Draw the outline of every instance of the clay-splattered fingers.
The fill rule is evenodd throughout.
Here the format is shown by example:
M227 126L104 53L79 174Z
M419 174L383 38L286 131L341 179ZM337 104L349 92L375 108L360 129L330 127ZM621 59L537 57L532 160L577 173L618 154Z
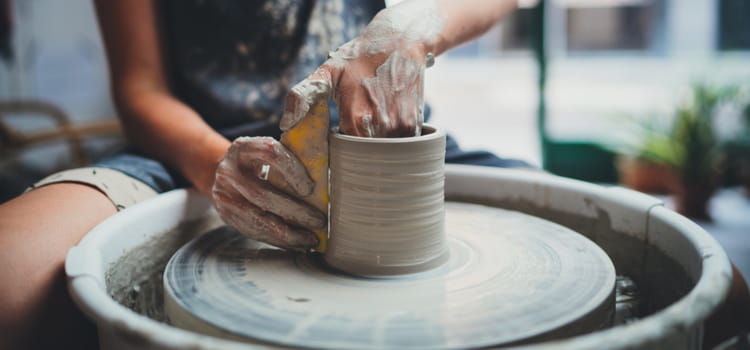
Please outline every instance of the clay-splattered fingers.
M281 131L287 131L292 128L302 120L307 114L311 108L321 100L330 99L335 89L330 67L323 65L307 78L295 85L286 96L283 115L280 124Z
M220 186L224 188L231 187L245 199L262 210L273 214L281 218L285 221L292 225L312 230L324 228L326 222L326 216L315 208L300 200L295 199L289 195L281 191L270 184L252 177L248 177L237 174L239 176L228 176L221 173L217 173L216 181L220 182Z
M245 179L252 177L263 180L273 178L278 187L291 190L292 194L303 196L310 194L314 187L314 183L307 173L302 163L284 146L273 138L267 137L242 137L235 139L226 157L230 158L228 162L224 162L219 166L235 164ZM264 166L267 166L267 171L264 177Z
M343 134L364 137L407 137L416 135L418 122L422 117L418 99L415 100L415 94L395 94L388 98L381 96L385 92L375 89L367 89L367 95L361 94L357 97L341 103L341 110L340 129ZM374 102L378 99L386 102Z
M235 140L217 169L212 194L214 206L224 221L249 237L284 248L303 249L317 246L318 238L311 230L320 229L326 226L326 215L303 201L295 198L295 195L306 195L312 192L314 185L300 161L279 142L269 137L242 137Z
M340 119L340 132L347 135L363 137L379 137L378 133L376 129L378 123L374 120L377 116L382 114L377 109L378 105L373 103L366 93L364 89L358 88L352 88L342 92L338 101L337 101L339 109ZM347 81L346 84L358 84L360 83Z
M215 187L228 191L232 189L254 205L265 211L273 213L293 225L311 229L317 229L325 227L326 216L315 208L277 188L264 178L272 176L278 177L284 185L282 187L291 189L296 195L308 195L313 190L314 184L307 174L306 170L296 157L277 141L269 137L243 137L235 140L229 150L225 160L220 163L216 173ZM263 175L264 170L271 168Z
M394 52L376 70L373 77L372 72L365 70L356 71L356 67L350 67L340 79L337 99L340 115L340 129L343 134L365 137L405 137L414 136L419 132L423 115L423 78L424 68L419 61L407 54Z
M240 195L236 193L215 188L213 192L217 211L224 221L248 237L280 247L290 249L308 249L318 245L318 239L313 232L289 226L282 219L255 206Z
M362 83L370 103L374 106L375 116L373 120L373 126L378 137L404 137L416 135L422 116L424 67L410 55L395 52L377 69L375 77L365 79Z

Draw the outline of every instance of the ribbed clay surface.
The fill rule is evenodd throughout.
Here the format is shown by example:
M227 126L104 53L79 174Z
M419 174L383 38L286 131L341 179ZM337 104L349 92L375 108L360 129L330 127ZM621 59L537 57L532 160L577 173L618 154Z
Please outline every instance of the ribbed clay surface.
M423 136L404 138L365 138L332 133L330 137L330 241L325 257L326 262L333 267L352 274L367 276L390 275L420 272L442 264L447 258L444 225L444 176L445 132L428 125L424 125Z

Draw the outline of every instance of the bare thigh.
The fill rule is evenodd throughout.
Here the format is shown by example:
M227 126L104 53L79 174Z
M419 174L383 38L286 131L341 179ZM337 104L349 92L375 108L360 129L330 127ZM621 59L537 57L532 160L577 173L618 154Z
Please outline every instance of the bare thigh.
M73 246L94 226L116 212L116 208L106 196L93 187L72 183L58 183L39 188L0 205L0 282L0 349L29 348L84 348L97 343L89 325L77 310L68 296L63 271L63 263L68 249Z

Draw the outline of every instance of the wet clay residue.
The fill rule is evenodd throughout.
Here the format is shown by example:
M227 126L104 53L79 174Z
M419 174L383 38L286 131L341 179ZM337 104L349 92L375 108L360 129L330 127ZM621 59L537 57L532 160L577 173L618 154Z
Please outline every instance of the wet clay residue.
M119 259L112 263L106 274L107 292L115 301L139 314L161 322L169 323L164 311L163 296L163 272L167 262L175 252L187 242L222 225L217 216L213 215L204 218L186 222L175 228L159 234L123 254ZM617 315L615 319L616 324L631 322L641 316L643 306L633 305L628 304L632 297L621 300L620 296L626 293L623 283L618 283L616 287L618 296L617 303ZM311 301L295 296L287 296L290 302L306 304ZM618 276L618 280L627 279L631 287L632 280L626 277Z
M106 273L106 285L107 293L117 302L140 314L161 322L167 322L163 306L163 286L162 277L165 265L174 252L187 242L223 224L216 215L211 215L203 218L185 222L166 232L157 235L123 254L119 259L112 263Z

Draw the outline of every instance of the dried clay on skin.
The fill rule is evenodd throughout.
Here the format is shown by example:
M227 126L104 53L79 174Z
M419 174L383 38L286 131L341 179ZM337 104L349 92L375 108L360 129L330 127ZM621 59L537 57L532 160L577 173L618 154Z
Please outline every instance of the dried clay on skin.
M359 41L349 43L333 54L331 62L335 65L341 65L345 62L360 55L373 56L389 52L388 58L376 69L375 77L363 79L362 84L366 91L375 115L362 116L361 123L366 137L387 134L388 130L398 129L398 125L390 125L395 121L403 124L416 135L420 135L423 118L423 92L424 62L410 55L409 48L412 44L420 43L428 47L434 46L443 28L443 23L434 0L414 0L401 3L377 15L360 36L366 40L366 47L362 47Z
M434 0L413 0L403 2L387 9L375 16L359 37L367 40L366 48L362 49L359 38L345 44L330 54L330 58L326 64L338 68L344 67L346 62L359 57L364 53L369 56L386 53L391 50L400 48L393 40L396 36L410 44L421 43L428 47L434 46L443 29L443 21Z
M367 95L373 114L347 116L359 119L364 136L389 136L389 132L405 127L419 135L423 117L423 76L425 67L423 57L415 57L411 50L416 44L429 48L434 46L443 29L443 21L434 0L411 0L383 10L372 20L359 37L343 45L329 55L329 59L324 65L329 69L321 69L292 89L292 98L288 100L281 126L282 130L288 130L303 118L312 104L321 99L334 99L341 108L341 96L335 91L339 88L331 78L330 70L343 70L352 60L386 54L385 60L375 71L375 76L362 79L361 84ZM354 112L342 110L342 117L347 118L345 114Z
M305 195L311 193L313 184L302 164L277 141L269 137L240 137L235 140L224 158L219 164L212 193L217 211L224 220L251 238L262 240L280 246L292 248L305 247L317 244L317 240L312 233L292 227L286 224L309 229L317 229L323 227L326 221L325 215L314 208L297 201L291 196L260 177L263 166L267 165L270 171L282 178L287 187L297 195Z
M308 78L295 85L291 90L290 96L295 96L292 99L288 98L285 107L285 115L280 124L280 130L287 131L294 127L308 113L310 109L317 101L331 99L337 100L335 90L332 85L331 76L329 72L323 69L319 69L314 73L315 79Z
M416 135L421 135L421 125L423 121L423 85L424 67L399 51L395 51L388 58L376 71L376 77L364 79L362 83L368 94L370 100L375 108L375 115L382 119L378 123L386 130L393 128L389 124L392 119L387 117L392 114L399 116L417 116L417 119L407 120L417 124L408 126L414 129ZM374 126L370 117L362 121L368 136L373 136Z
M387 9L388 14L382 13L375 17L362 34L371 38L367 45L367 54L374 55L387 52L383 51L392 45L387 38L394 34L402 36L408 43L422 43L429 47L434 46L438 37L443 31L443 22L436 4L434 0L413 0L405 1Z

